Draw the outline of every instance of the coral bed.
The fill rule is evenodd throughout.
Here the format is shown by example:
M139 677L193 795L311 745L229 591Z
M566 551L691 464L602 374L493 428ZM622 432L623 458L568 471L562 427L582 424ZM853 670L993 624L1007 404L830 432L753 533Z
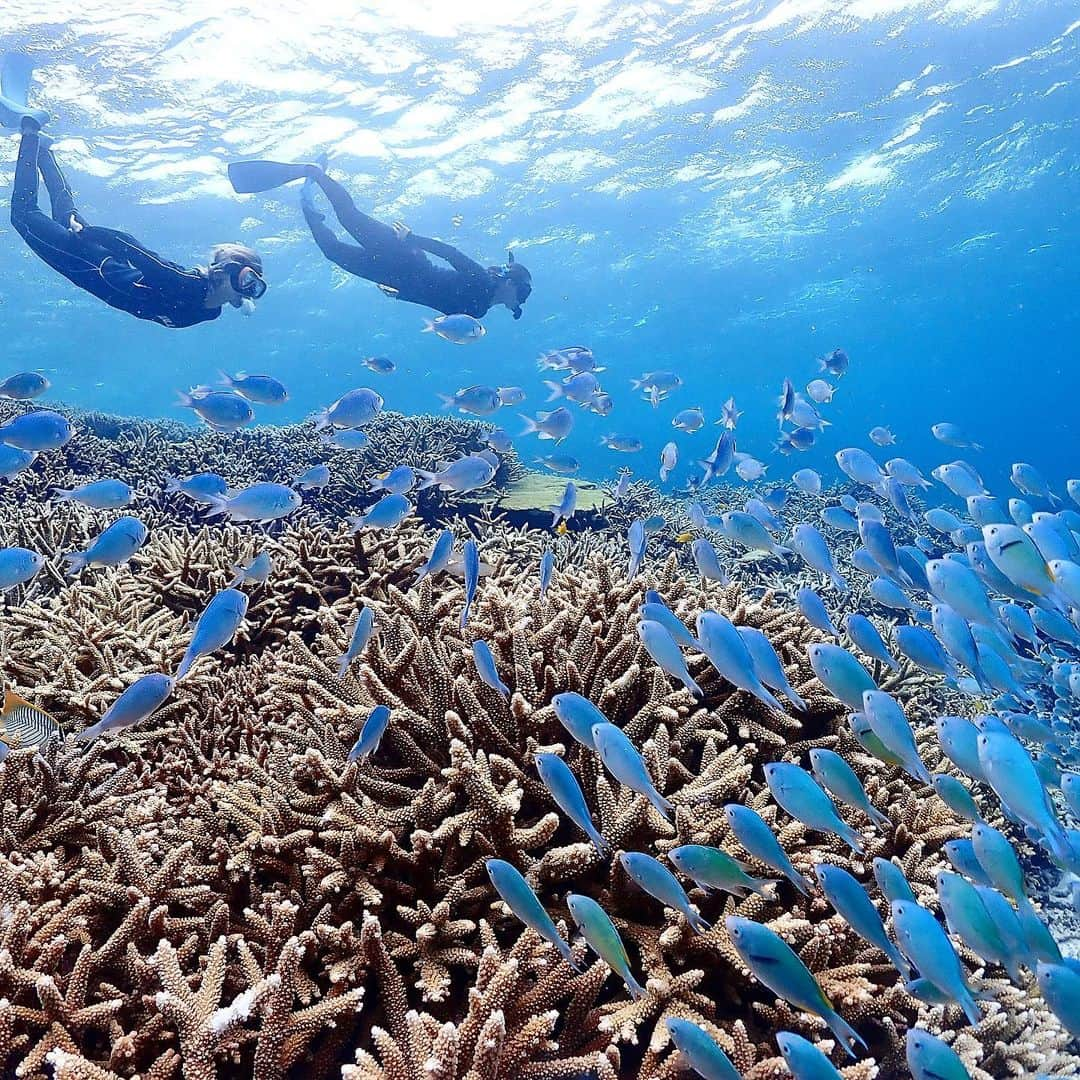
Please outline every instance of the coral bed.
M194 617L237 560L267 545L278 568L267 586L252 589L246 629L233 645L201 663L148 725L80 746L67 741L39 756L15 751L0 769L0 1075L68 1080L210 1080L230 1077L437 1080L675 1077L680 1071L662 1020L671 1014L694 1018L715 1032L747 1080L787 1076L772 1036L787 1027L833 1047L822 1024L778 1002L744 970L723 932L722 915L734 912L767 922L794 946L871 1048L869 1058L842 1069L846 1078L903 1076L902 1033L915 1021L950 1032L977 1080L1044 1073L1080 1075L1065 1035L1037 995L993 976L979 983L995 995L978 1027L964 1028L959 1010L921 1005L899 988L896 973L816 896L807 901L784 882L776 902L691 894L715 929L701 937L629 882L556 813L530 762L536 749L562 744L613 847L663 852L682 842L720 843L734 851L720 807L741 799L763 812L802 872L821 859L849 867L864 882L873 855L898 857L921 901L932 905L942 844L967 830L928 790L867 758L844 731L843 710L811 677L804 646L820 635L766 594L754 600L737 586L698 588L672 556L653 574L625 581L623 541L609 535L560 540L560 569L544 603L523 557L540 538L489 523L481 533L483 558L492 565L467 630L458 628L463 589L449 575L409 588L434 534L420 523L360 540L309 515L267 539L236 527L195 528L166 504L149 514L152 538L128 570L89 573L70 587L44 575L5 614L1 642L5 677L74 732L98 717L124 686L145 671L176 668ZM767 632L811 708L800 720L775 715L694 663L707 696L703 707L654 668L634 634L635 608L651 584L686 618L708 605ZM763 783L762 762L804 758L808 745L836 746L854 765L895 828L886 837L849 814L868 842L865 859L775 811ZM569 889L594 895L614 917L651 992L633 1004L619 981L576 942L580 975L504 910L483 869L493 855L523 869L558 920ZM570 743L548 703L561 690L582 691L634 739L678 813L673 829L640 798L612 784L590 755ZM5 540L30 539L52 557L100 527L101 514L24 503ZM344 756L374 704L391 705L392 723L373 762L348 765ZM378 637L342 680L335 670L359 603L375 608ZM477 679L468 647L475 636L489 641L513 698L507 703ZM924 717L929 684L909 671L885 684ZM942 764L926 724L920 744L930 766Z

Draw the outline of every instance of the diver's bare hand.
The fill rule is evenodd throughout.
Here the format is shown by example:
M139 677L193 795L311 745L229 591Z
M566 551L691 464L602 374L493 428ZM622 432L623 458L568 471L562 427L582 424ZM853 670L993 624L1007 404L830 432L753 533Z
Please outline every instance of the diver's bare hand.
M397 239L403 243L407 241L412 234L411 230L403 221L395 221L392 226L394 232Z

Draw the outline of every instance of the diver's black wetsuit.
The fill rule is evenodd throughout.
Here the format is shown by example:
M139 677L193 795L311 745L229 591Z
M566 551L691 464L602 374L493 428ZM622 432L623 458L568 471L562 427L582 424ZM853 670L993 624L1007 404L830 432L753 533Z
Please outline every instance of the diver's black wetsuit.
M40 258L63 276L113 307L167 327L180 328L216 319L222 308L208 308L205 304L209 282L204 272L176 265L145 248L133 237L117 230L86 225L77 233L68 226L73 215L80 224L71 192L49 148L39 146L40 134L27 131L22 135L11 202L11 219L13 227ZM39 167L49 195L52 216L47 215L38 207Z
M391 227L365 214L357 208L347 190L323 173L314 178L326 195L340 223L360 246L341 241L325 223L324 216L305 202L304 215L315 241L325 256L348 272L391 289L396 298L426 306L446 314L466 314L479 319L490 310L499 281L491 272L449 244L409 233L402 241ZM426 257L425 251L446 261L452 269L439 268Z

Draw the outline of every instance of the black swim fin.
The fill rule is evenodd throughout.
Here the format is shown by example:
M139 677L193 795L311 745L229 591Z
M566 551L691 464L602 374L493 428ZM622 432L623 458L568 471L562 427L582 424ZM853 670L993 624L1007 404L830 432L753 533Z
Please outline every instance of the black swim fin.
M229 179L236 193L252 193L268 191L293 181L307 178L310 165L305 163L282 163L266 160L255 160L229 163L228 168Z

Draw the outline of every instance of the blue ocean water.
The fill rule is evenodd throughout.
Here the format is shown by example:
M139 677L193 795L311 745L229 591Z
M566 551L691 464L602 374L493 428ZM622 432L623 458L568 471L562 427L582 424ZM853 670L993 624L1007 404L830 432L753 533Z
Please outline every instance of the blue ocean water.
M1056 482L1068 475L1074 449L1078 247L1077 8L1069 3L993 0L784 0L727 3L500 2L309 4L82 3L78 14L23 0L5 6L0 50L29 53L37 67L32 102L50 110L57 153L88 221L125 229L162 254L191 266L218 240L243 240L263 253L270 290L249 320L228 309L219 321L178 332L139 322L92 299L40 264L4 219L0 227L0 301L5 367L44 369L64 402L138 415L189 417L174 407L175 392L227 370L269 371L291 388L287 407L258 410L260 422L297 421L356 385L375 385L393 410L435 411L438 395L475 382L524 386L530 414L545 406L536 357L544 350L581 342L594 348L616 408L606 420L582 412L563 449L582 460L584 474L608 478L624 463L653 478L661 445L675 435L683 458L675 482L709 449L716 427L687 437L669 427L675 410L701 404L711 422L729 394L743 411L738 448L765 460L777 479L804 465L830 472L837 448L867 443L872 425L890 425L900 453L926 468L957 455L930 439L929 424L951 419L988 447L978 461L990 487L1000 488L1012 460L1029 460ZM387 298L323 260L299 215L297 185L259 196L235 196L226 180L226 162L254 156L306 161L322 150L361 207L452 243L486 263L502 262L509 247L532 272L535 288L519 323L501 308L486 317L487 337L465 348L420 333L425 310ZM833 422L812 452L787 459L773 453L776 396L786 375L800 388L816 374L816 357L842 345L852 362L826 415ZM630 389L630 377L659 368L679 371L686 384L655 410ZM626 457L598 446L606 431L640 435L644 451ZM392 356L399 371L382 378L359 363L373 352ZM10 185L17 137L10 137L1 179ZM525 459L551 444L517 439ZM502 414L514 436L522 423Z

